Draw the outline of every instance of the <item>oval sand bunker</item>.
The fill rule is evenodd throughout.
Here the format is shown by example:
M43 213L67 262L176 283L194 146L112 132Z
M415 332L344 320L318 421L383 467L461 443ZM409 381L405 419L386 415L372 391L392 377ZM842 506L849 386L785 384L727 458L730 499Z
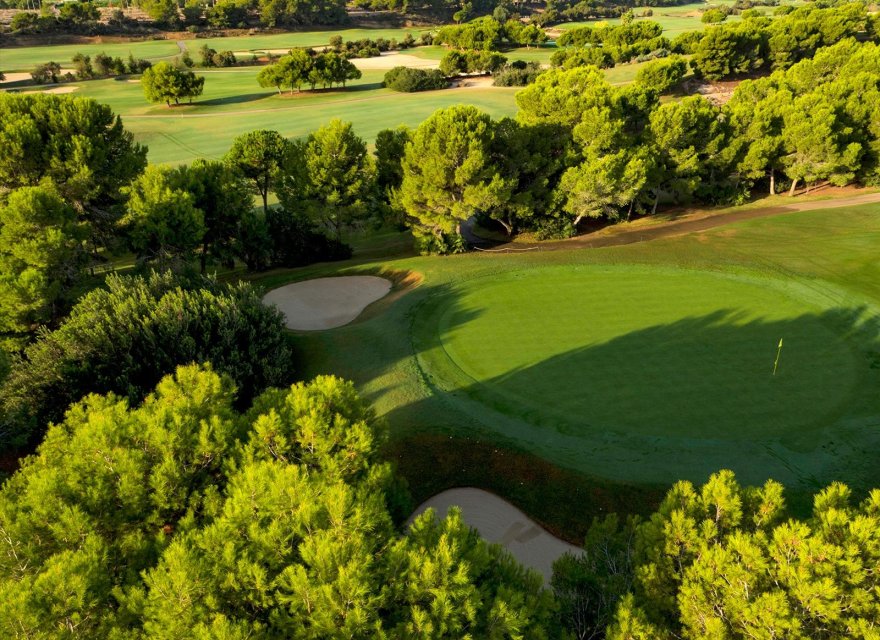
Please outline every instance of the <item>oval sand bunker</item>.
M492 493L476 488L457 488L442 492L430 498L418 507L409 520L408 525L428 508L433 508L438 518L443 518L451 506L460 507L464 523L473 528L488 542L502 545L523 565L540 573L548 585L551 580L553 562L565 553L580 554L583 550L552 535L513 505Z
M323 330L342 326L351 322L371 303L384 297L391 290L391 282L383 278L372 276L345 276L313 279L286 285L268 292L263 298L264 304L275 304L284 315L287 327L294 330Z

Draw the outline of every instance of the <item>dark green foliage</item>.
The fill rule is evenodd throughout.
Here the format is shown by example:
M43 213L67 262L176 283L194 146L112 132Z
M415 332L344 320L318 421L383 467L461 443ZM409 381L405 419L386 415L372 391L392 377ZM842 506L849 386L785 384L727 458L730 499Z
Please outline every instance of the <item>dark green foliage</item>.
M170 108L172 101L175 105L179 105L182 99L186 99L191 103L193 98L201 95L204 87L205 80L204 76L198 76L193 72L178 68L166 62L160 62L144 72L141 82L147 100L156 103L164 102Z
M525 86L531 84L535 81L542 71L540 63L536 62L526 62L517 60L503 66L503 67L493 73L493 85L498 86Z
M63 198L73 204L89 227L93 246L97 246L115 233L115 223L121 198L121 189L143 170L146 164L146 148L133 142L133 135L125 130L120 119L106 106L89 99L66 96L1 94L0 99L0 171L0 188L11 189L23 186L35 186L46 179L50 180Z
M50 62L35 66L30 75L35 83L40 84L56 83L59 82L61 71L61 65L55 62Z
M665 93L680 83L687 70L687 63L682 57L675 55L650 62L640 69L636 76L636 83L658 94Z
M601 68L612 68L615 64L615 60L603 47L597 46L584 47L563 49L559 49L552 54L551 59L551 64L555 67L561 67L568 69L580 66L592 65Z
M270 262L266 267L297 267L317 262L343 260L350 258L352 254L351 247L316 230L313 222L303 215L294 214L281 208L276 208L269 210L266 227L272 248Z
M632 590L635 577L635 562L636 532L640 520L633 517L622 524L616 513L594 521L585 538L582 555L565 554L554 563L551 585L558 603L561 623L578 638L590 638L601 637L613 618L619 602Z
M4 449L39 439L49 422L58 422L69 404L89 393L116 393L138 403L166 372L183 363L211 361L217 370L231 375L244 402L268 386L287 382L291 369L291 357L283 333L281 314L263 306L254 291L246 285L223 286L202 282L203 288L186 289L169 274L154 274L146 278L109 276L106 289L98 289L84 296L56 331L45 331L25 350L24 357L14 363L11 373L0 390L0 440Z
M247 17L248 4L235 0L222 0L213 4L206 12L206 17L208 22L212 27L221 28L230 28L241 27L245 25Z
M345 0L329 0L325 2L301 2L297 0L259 0L258 5L261 22L267 26L295 26L325 24L342 24L346 21Z
M476 73L482 74L487 73L493 73L504 66L507 61L506 57L495 51L449 51L440 62L440 71L447 77Z
M343 55L332 51L313 55L301 49L294 49L286 56L262 69L257 78L262 87L276 87L280 93L282 89L289 88L292 92L294 88L298 90L307 83L313 91L318 85L325 89L339 83L344 87L348 81L361 78L361 71Z
M388 71L384 77L383 86L401 92L413 92L442 89L447 87L448 83L443 73L437 69L428 70L399 66Z

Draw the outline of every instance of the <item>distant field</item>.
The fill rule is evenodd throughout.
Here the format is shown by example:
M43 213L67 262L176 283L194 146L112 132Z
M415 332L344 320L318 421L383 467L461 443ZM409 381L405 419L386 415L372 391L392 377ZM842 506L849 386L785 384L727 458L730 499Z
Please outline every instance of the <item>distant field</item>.
M274 129L289 137L302 137L336 117L352 122L358 134L372 142L379 130L403 124L416 126L438 108L463 103L472 104L497 117L515 114L514 88L464 88L402 95L380 87L384 71L365 71L362 79L349 84L347 89L279 96L275 91L262 88L256 82L257 67L205 72L205 91L196 104L171 108L147 103L138 80L104 80L75 83L79 88L75 95L88 96L107 104L122 117L126 128L133 132L137 140L148 145L150 161L158 163L188 163L199 157L218 158L226 152L235 136L259 128Z
M671 7L637 7L633 9L637 20L650 20L659 23L663 28L665 37L673 38L683 32L705 29L707 25L701 22L701 12L707 8L707 3L695 3ZM619 18L606 20L571 22L554 25L557 29L566 30L582 26L594 26L599 22L605 22L609 24L620 24ZM710 4L718 5L733 4L733 0L722 0ZM740 16L732 15L727 18L726 22L738 21ZM653 12L652 16L640 17L647 8ZM757 7L758 9L772 13L772 8Z
M126 58L131 54L138 58L144 58L155 61L165 58L171 58L179 54L179 48L173 40L151 40L140 42L97 44L55 45L27 47L0 48L0 70L5 72L14 71L30 71L38 64L53 61L68 67L72 57L79 52L90 55L103 52L110 56Z

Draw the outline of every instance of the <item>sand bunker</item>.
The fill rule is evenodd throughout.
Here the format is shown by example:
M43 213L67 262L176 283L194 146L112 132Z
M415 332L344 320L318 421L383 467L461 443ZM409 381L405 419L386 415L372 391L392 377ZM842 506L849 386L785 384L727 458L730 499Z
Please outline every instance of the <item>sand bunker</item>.
M430 498L416 509L409 522L429 508L434 508L439 516L445 516L450 506L460 506L464 523L478 530L483 538L490 542L501 544L523 565L535 570L544 576L545 583L549 584L552 574L552 565L555 560L567 552L578 554L583 550L550 534L513 505L493 494L476 488L458 488L445 491Z
M322 330L342 326L351 322L371 303L385 296L391 290L391 282L383 278L372 276L349 276L322 278L289 284L269 292L263 298L264 304L275 304L285 316L287 327L294 330Z
M374 70L391 69L395 67L402 66L410 68L439 68L439 61L420 58L416 56L401 53L394 51L382 53L379 57L363 58L354 58L350 60L359 70Z
M73 85L65 85L42 90L23 91L22 93L29 94L34 93L57 94L66 94L71 93L77 91L80 87Z
M21 81L30 80L32 76L29 72L6 72L5 75L5 81L2 83L20 82Z

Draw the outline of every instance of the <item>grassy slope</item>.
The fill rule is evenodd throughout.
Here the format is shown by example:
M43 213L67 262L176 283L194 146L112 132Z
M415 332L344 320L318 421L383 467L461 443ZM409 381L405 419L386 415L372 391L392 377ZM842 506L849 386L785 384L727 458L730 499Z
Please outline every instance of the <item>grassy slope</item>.
M608 510L635 511L649 509L663 485L655 480L689 477L699 481L716 466L732 466L750 483L772 475L785 481L796 504L803 505L809 493L833 479L842 479L861 489L876 482L875 401L858 390L876 388L874 333L862 328L845 336L845 320L821 313L880 303L880 267L874 249L880 237L876 205L806 212L744 222L700 234L599 250L503 255L474 254L448 258L398 258L346 267L348 271L414 270L424 274L424 284L384 308L376 308L364 321L330 332L295 335L294 340L303 357L303 377L330 371L353 379L391 425L390 453L397 458L419 499L448 486L471 484L494 489L569 538L577 538L590 518ZM815 431L783 438L757 434L756 439L709 441L672 424L673 435L691 439L637 437L631 456L620 455L627 442L614 436L582 441L583 451L554 445L571 434L555 433L552 426L536 427L517 417L517 403L501 412L486 406L484 395L438 391L454 377L431 352L444 347L437 340L437 321L451 305L460 304L458 328L479 320L480 299L467 283L484 277L555 266L584 268L588 266L639 265L626 287L641 283L643 294L657 285L656 267L680 267L710 271L749 272L749 283L766 284L766 289L700 294L701 303L770 318L766 362L771 365L779 327L823 342L799 353L783 350L783 367L801 360L800 369L810 368L819 399L837 412L837 431ZM631 340L635 354L651 344L633 323L676 328L676 319L705 318L706 308L694 310L686 299L675 305L654 294L664 318L633 319L617 328L619 345ZM263 277L266 286L339 270L331 264ZM725 320L719 333L703 321L684 328L706 332L706 357L735 324ZM514 362L523 358L514 329L502 325L496 345L506 335ZM695 390L694 403L718 398L735 407L723 389ZM598 408L596 415L610 416L619 411L635 421L631 405ZM560 392L583 393L584 377L575 375ZM791 301L778 289L780 277L797 293ZM632 363L622 363L616 374L642 375ZM736 420L727 419L728 437L738 437ZM639 315L639 300L625 299L631 314ZM640 398L635 408L650 413L649 397ZM613 367L615 353L604 354L603 366ZM495 305L494 319L503 323L505 310ZM724 343L725 357L738 347ZM644 380L641 388L645 394L655 393ZM830 360L823 359L822 348L831 350ZM613 300L614 290L603 294Z

